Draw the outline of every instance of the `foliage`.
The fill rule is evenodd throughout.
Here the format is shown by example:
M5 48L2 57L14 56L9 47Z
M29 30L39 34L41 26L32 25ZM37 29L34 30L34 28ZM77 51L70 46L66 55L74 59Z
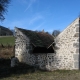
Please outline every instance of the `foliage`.
M52 33L53 36L56 37L60 34L60 31L58 30L54 30Z
M4 19L4 15L7 11L8 5L10 2L10 0L0 0L0 19L2 22L5 18Z

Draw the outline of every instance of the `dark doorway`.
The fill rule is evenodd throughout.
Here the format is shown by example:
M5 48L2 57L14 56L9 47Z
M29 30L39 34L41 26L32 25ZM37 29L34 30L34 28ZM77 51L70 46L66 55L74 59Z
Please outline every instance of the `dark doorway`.
M54 51L52 47L48 48L48 49L44 47L35 47L33 51L33 53L54 53Z
M51 45L51 47L47 49L47 53L54 53L54 49L52 47Z
M33 53L47 53L47 48L43 47L35 47L33 51Z

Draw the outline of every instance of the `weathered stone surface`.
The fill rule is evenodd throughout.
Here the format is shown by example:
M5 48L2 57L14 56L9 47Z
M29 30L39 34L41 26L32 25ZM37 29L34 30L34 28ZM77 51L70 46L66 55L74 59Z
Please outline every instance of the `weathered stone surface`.
M77 27L76 30L76 32L79 32L79 27Z
M74 62L74 68L79 69L79 62Z
M15 54L15 56L18 56L18 54Z
M80 25L79 24L75 24L76 27Z
M78 37L77 42L79 42L79 38Z
M58 42L60 45L60 49L56 50L57 59L56 57L57 60L59 57L60 56L62 56L61 61L57 62L59 61L56 62L62 64L58 66L60 67L57 69L61 69L59 68L64 69L75 69L75 66L78 70L79 68L78 67L78 63L77 64L76 62L74 67L74 62L77 61L78 62L79 58L78 60L79 56L78 58L79 50L79 43L78 45L79 41L79 27L78 29L79 25L79 18L78 18L73 22L71 23L73 24L71 24L60 34L55 38L58 39L59 39ZM75 54L77 55L74 55Z
M73 57L75 61L77 60L78 62L79 58L79 54L74 54Z
M79 48L79 43L73 43L73 47Z
M79 49L76 49L76 53L79 53Z
M79 33L75 33L74 36L75 37L79 37Z

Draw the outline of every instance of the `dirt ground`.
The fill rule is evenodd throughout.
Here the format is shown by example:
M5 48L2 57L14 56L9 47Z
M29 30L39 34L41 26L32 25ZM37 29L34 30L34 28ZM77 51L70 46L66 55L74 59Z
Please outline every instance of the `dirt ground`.
M6 59L7 57L7 59L12 57L13 55L14 57L14 46L9 46L11 47L5 46L1 47L0 45L0 58L2 58Z

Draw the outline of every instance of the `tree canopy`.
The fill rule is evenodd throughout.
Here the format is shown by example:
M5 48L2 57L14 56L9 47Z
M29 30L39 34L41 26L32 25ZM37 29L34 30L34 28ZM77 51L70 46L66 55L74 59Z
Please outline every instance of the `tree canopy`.
M2 22L5 18L4 15L7 11L8 5L9 4L11 0L0 0L0 19Z

